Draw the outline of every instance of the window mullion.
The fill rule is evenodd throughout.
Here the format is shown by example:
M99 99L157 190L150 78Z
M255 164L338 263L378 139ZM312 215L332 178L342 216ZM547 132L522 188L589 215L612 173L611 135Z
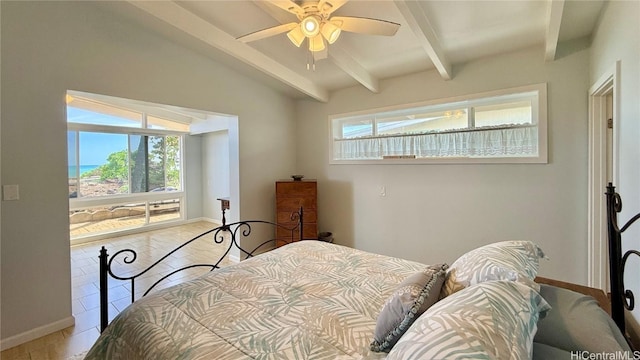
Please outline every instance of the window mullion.
M180 174L184 174L185 160L185 137L180 135L179 140L179 145L178 143L179 151L179 155L178 157L179 161L179 168ZM184 176L181 175L179 180L180 190L186 191Z
M80 138L79 135L79 131L75 131L75 145L76 157L75 161L76 171L76 198L79 198L81 196L80 185L80 146L79 142Z
M168 183L168 167L167 146L167 138L165 135L163 138L163 169L164 185L165 191L167 191Z
M467 109L468 117L468 127L471 129L475 128L475 107L471 106L470 105Z
M372 120L372 133L374 137L377 136L378 136L378 126L377 117L374 116Z
M137 134L166 135L181 135L188 134L188 132L178 131L173 130L153 129L147 129L130 127L126 127L106 125L81 124L77 123L68 123L67 127L68 130L89 132L94 132L123 134Z
M145 182L144 186L145 192L149 192L149 136L143 136L144 146L144 151L145 155L144 162L144 172Z
M131 145L131 136L129 133L127 136L127 159L128 179L128 194L132 194L133 185L132 178L132 173L131 169L132 165L131 160L132 156Z

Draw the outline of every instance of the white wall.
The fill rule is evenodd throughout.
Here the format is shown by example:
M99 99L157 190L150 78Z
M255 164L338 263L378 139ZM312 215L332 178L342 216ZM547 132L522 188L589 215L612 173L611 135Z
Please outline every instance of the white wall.
M369 251L431 263L443 261L450 263L463 253L478 246L499 240L526 239L539 243L552 261L542 263L540 275L583 284L587 281L586 207L587 203L587 123L588 51L582 51L547 64L543 60L543 50L538 48L472 62L456 68L454 80L444 82L435 70L382 81L380 94L373 94L358 86L332 93L329 103L322 104L311 101L297 101L298 133L298 172L319 181L319 231L333 231L336 242ZM549 164L495 165L328 165L328 115L476 93L544 82L548 83ZM386 186L386 197L379 197L379 186Z
M632 216L640 211L640 46L640 1L612 1L607 4L592 43L590 69L590 82L594 83L620 60L621 64L620 77L620 106L615 130L619 141L616 147L618 151L617 166L617 191L622 195L623 207L619 219L620 223L625 222ZM636 258L628 263L625 279L625 285L636 293L640 293L640 273L637 269L640 263ZM623 234L623 251L630 249L640 249L640 225L636 225ZM634 315L636 319L640 319L640 310L636 309Z
M71 291L69 251L65 92L70 89L236 115L239 119L239 143L233 144L238 152L240 185L235 191L241 198L239 218L274 218L273 185L275 180L295 171L294 102L287 97L185 48L179 47L88 2L5 2L1 3L2 61L1 65L2 109L1 150L2 184L19 184L21 200L2 203L1 306L0 332L3 340L19 337L36 328L54 323L71 315Z
M186 172L184 174L184 183L187 190L186 199L185 216L186 220L195 219L203 217L203 201L201 193L203 185L202 184L204 170L202 167L202 136L194 135L185 136L184 151L184 160Z
M229 166L229 136L228 131L219 131L202 135L202 151L203 155L202 160L202 190L201 195L202 199L203 217L219 221L222 219L221 205L217 198L230 197Z
M625 206L620 218L625 219L640 211L640 141L640 82L640 25L640 2L634 1L614 1L607 4L594 38L591 50L590 77L590 82L594 83L608 70L614 66L616 61L621 60L621 75L620 104L617 133L619 142L617 146L619 152L618 163L618 189L622 196Z

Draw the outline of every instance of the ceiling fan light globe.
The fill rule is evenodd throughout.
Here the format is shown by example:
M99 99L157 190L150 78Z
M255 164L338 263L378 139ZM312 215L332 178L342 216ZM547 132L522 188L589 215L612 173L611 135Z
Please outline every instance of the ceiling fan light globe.
M309 38L309 50L312 52L316 52L324 50L325 48L324 40L322 36L315 36L317 37Z
M302 31L300 27L297 26L287 33L287 36L290 40L295 46L300 47L305 38L305 36Z
M314 16L308 16L302 20L300 24L300 28L302 32L306 37L311 38L315 37L320 31L320 23L318 19Z
M337 40L341 33L341 29L335 25L330 22L325 22L322 26L321 32L322 34L329 44L332 44Z

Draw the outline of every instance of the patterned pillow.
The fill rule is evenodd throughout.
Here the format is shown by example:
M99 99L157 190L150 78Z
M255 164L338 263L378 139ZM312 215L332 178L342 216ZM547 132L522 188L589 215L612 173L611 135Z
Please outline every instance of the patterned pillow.
M424 312L438 300L448 266L444 264L430 266L423 271L410 276L401 283L387 300L378 316L374 336L374 340L371 345L371 350L377 352L388 352L414 321Z
M545 312L551 308L537 291L519 283L510 281L492 281L471 286L438 302L417 319L389 353L386 360L403 359L467 359L471 358L492 359L531 359L533 351L533 341L537 328L537 322L541 313Z
M538 291L540 286L533 281L537 274L539 263L539 259L545 256L542 250L534 243L527 241L504 241L482 246L463 255L454 262L448 270L445 283L442 290L442 297L448 296L466 287L483 282L497 280L507 280L520 282Z

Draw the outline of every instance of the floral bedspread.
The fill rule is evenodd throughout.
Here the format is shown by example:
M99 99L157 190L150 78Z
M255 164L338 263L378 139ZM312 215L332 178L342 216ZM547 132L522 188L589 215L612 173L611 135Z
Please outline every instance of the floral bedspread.
M371 353L369 349L378 314L384 302L398 284L408 276L423 269L425 265L405 260L378 255L320 241L302 241L287 245L231 266L216 270L201 277L147 296L135 302L116 317L87 354L87 359L337 359L384 358L386 354Z

